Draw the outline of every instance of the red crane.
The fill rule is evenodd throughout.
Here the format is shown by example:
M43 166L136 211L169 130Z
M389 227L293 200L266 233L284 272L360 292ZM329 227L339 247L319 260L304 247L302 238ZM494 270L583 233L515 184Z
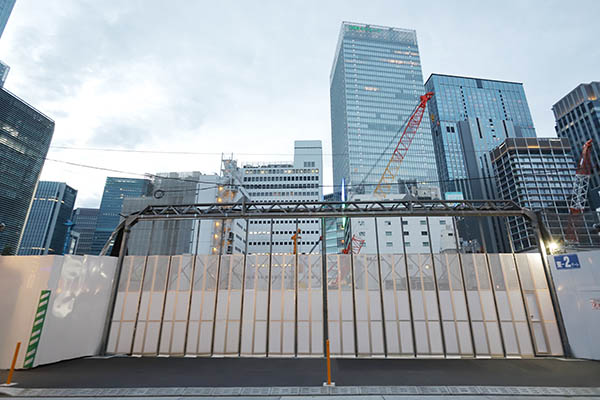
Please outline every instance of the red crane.
M420 96L420 101L416 108L410 117L399 140L390 160L387 165L374 191L375 195L385 198L390 191L393 185L397 184L396 178L402 162L405 157L421 123L427 103L433 96L433 91Z
M592 171L591 164L591 153L592 139L590 139L583 145L581 156L577 168L575 176L575 181L573 190L573 194L570 205L570 213L568 221L567 241L575 243L579 241L578 240L575 229L575 222L584 211L587 203L587 197L590 179Z
M350 249L352 249L352 254L359 254L359 253L365 242L365 240L357 238L355 235L353 235L346 248L342 250L343 255L344 254L348 254L350 253Z

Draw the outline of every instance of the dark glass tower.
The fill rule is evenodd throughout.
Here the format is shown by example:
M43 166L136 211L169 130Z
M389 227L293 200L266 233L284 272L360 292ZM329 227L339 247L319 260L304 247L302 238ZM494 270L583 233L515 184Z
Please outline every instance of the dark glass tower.
M366 194L373 192L388 163L399 138L396 133L406 122L425 92L422 75L416 32L412 30L344 22L342 25L330 79L333 163L333 170L335 191L339 193L342 180L355 193L363 190ZM406 181L438 181L430 127L428 118L423 118L421 125L402 164L397 178Z
M15 254L36 186L54 131L54 122L50 119L23 101L6 90L0 88L0 170L2 174L0 181L0 223L5 225L4 231L0 231L0 253L5 254Z
M80 234L77 249L75 254L79 255L92 254L91 251L93 239L96 227L99 209L95 208L78 208L73 211L71 220L74 224L72 230Z
M77 191L64 183L60 182L39 181L19 247L18 255L32 255L63 254L67 231L67 223L72 213Z
M556 122L555 128L559 137L569 139L575 161L579 161L584 143L589 139L593 140L591 158L593 167L588 196L590 207L594 210L600 207L600 170L597 166L600 166L600 82L592 82L588 84L581 84L560 100L552 108Z
M1 37L9 18L15 4L16 0L0 0L0 37Z
M149 195L151 190L150 180L144 179L112 177L107 177L101 202L91 251L92 253L98 255L110 237L111 234L120 222L120 215L123 204L123 199L127 197L139 197Z

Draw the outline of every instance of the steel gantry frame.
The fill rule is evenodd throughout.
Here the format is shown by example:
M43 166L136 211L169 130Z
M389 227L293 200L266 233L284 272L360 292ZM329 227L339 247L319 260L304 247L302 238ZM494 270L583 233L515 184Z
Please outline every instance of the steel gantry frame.
M553 306L565 356L571 355L565 327L547 257L546 245L543 236L543 222L540 214L518 206L513 200L398 200L327 202L256 202L244 200L234 203L204 203L180 205L150 205L140 211L132 213L123 219L112 234L100 255L118 255L117 265L102 338L101 351L106 352L118 289L129 237L132 226L142 221L177 220L213 220L242 219L247 221L253 219L279 219L318 218L322 219L322 250L325 250L326 236L324 218L338 218L417 217L523 217L529 220L535 233ZM326 254L322 251L323 262L322 267L324 340L328 339L327 283Z

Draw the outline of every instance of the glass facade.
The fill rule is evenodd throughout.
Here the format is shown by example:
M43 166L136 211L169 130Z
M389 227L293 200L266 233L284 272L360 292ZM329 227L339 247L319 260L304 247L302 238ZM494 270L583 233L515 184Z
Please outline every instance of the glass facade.
M588 84L581 84L558 102L552 108L555 116L556 124L555 128L559 137L569 139L571 146L572 154L577 162L580 158L583 145L587 140L592 139L591 161L593 166L600 166L600 82L592 82ZM594 210L600 207L600 172L597 168L593 168L588 197L589 204Z
M474 178L484 178L490 176L491 166L487 157L488 152L503 142L507 137L535 137L536 133L523 87L521 83L432 74L425 84L426 90L436 93L429 103L430 117L442 192L463 192L466 199L472 199L474 195L486 196L486 188L480 189L473 193L468 181ZM473 177L469 170L469 163L473 164L472 168L486 173ZM464 122L461 130L460 122Z
M92 254L99 254L102 249L119 223L124 198L129 197L140 197L146 195L150 195L151 189L150 181L146 179L111 177L107 177L99 211L96 228L92 245Z
M411 30L343 22L330 78L333 164L333 170L335 191L339 190L343 178L352 191L370 193L374 190L386 167L399 139L398 131L403 127L414 110L425 90L423 82L416 32ZM431 155L434 149L428 118L424 118L396 177L403 180L438 181L435 160Z
M0 0L0 37L1 37L9 18L15 4L16 0Z
M0 251L4 254L15 254L16 252L39 176L54 132L54 122L6 90L0 88L0 168L2 175L0 182L0 222L6 226L0 233Z
M77 191L64 183L58 182L40 181L35 193L18 251L18 255L32 255L63 254L67 231L67 223L72 213Z
M75 254L79 255L92 254L91 249L99 211L97 208L78 208L74 210L71 220L74 224L72 230L80 234L77 249Z

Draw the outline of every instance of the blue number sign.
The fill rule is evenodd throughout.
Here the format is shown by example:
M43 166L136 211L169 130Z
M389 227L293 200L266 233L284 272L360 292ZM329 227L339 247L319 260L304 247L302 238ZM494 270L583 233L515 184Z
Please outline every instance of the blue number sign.
M580 268L580 263L577 254L564 254L562 255L555 255L554 257L556 268L557 270L566 269L576 269Z

